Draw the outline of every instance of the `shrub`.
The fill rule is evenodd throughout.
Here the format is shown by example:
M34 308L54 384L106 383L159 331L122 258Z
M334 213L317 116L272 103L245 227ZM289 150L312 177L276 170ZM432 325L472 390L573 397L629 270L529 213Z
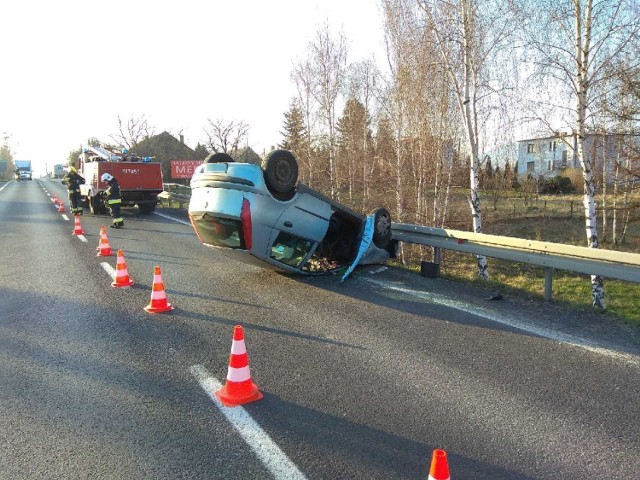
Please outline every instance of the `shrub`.
M560 194L569 193L573 191L573 186L570 178L560 176L556 176L552 178L540 178L538 182L538 192L542 194Z

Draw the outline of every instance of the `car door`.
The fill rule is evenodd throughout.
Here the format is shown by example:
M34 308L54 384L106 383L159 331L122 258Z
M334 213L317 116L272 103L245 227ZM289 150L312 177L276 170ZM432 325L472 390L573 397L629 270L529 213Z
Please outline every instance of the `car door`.
M290 266L298 266L302 252L310 253L324 237L327 231L332 211L331 206L327 203L310 195L304 193L298 195L294 201L279 217L275 223L265 255L270 259L286 263ZM290 251L291 247L295 250L295 254Z
M327 203L310 195L304 193L297 196L293 203L281 214L274 225L275 230L280 231L284 231L294 235L318 242L322 240L327 231L332 211L331 206ZM272 242L279 232L273 233Z

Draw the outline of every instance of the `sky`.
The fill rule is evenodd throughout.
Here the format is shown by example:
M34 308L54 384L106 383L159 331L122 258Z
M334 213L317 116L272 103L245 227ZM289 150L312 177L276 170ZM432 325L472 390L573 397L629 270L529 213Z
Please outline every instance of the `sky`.
M280 142L284 115L295 95L295 86L290 77L294 64L304 56L318 29L326 22L334 33L342 32L348 40L348 63L371 57L383 61L383 21L378 0L181 0L177 2L138 0L112 0L105 2L86 0L6 0L0 4L0 134L6 135L15 160L32 160L37 174L57 163L66 163L70 151L78 148L92 136L108 143L118 130L118 120L144 116L157 134L167 130L177 136L182 131L187 145L194 148L198 142L204 143L207 120L241 121L250 126L247 144L260 154Z

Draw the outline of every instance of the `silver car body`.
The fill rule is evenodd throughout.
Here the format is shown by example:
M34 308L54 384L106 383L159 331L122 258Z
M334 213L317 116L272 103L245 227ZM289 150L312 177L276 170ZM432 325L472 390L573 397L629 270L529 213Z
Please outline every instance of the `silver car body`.
M228 162L230 163L204 163L195 170L191 182L192 192L189 208L189 217L198 236L205 245L224 249L225 253L244 261L266 265L289 272L309 275L326 273L357 264L385 262L390 255L387 250L376 247L371 240L371 235L365 235L366 217L299 183L292 198L286 200L274 199L265 182L262 167L253 164Z

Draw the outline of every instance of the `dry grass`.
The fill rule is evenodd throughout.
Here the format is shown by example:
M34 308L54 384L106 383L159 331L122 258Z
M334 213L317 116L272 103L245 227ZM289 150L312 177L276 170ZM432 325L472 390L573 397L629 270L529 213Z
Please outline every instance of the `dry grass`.
M520 197L501 197L494 202L487 193L483 197L483 233L550 242L586 246L586 236L581 195L531 197L527 199ZM542 299L544 295L544 268L493 259L488 259L491 278L488 286L513 294L535 297ZM605 279L605 288L608 313L631 323L640 324L640 284ZM556 270L553 277L553 300L581 308L591 308L591 285L589 276ZM454 280L481 283L476 276L475 259L473 255L445 250L442 254L441 275ZM640 220L634 220L629 225L624 242L615 246L611 242L612 217L608 217L606 236L603 241L601 219L598 224L602 248L636 253L640 253ZM424 247L412 246L406 249L413 268L417 268L420 259L431 259ZM457 210L459 215L466 211L466 217L470 217L466 199L462 192L452 202L453 210ZM458 221L447 227L462 230L471 230L471 221ZM640 203L636 197L635 202Z

